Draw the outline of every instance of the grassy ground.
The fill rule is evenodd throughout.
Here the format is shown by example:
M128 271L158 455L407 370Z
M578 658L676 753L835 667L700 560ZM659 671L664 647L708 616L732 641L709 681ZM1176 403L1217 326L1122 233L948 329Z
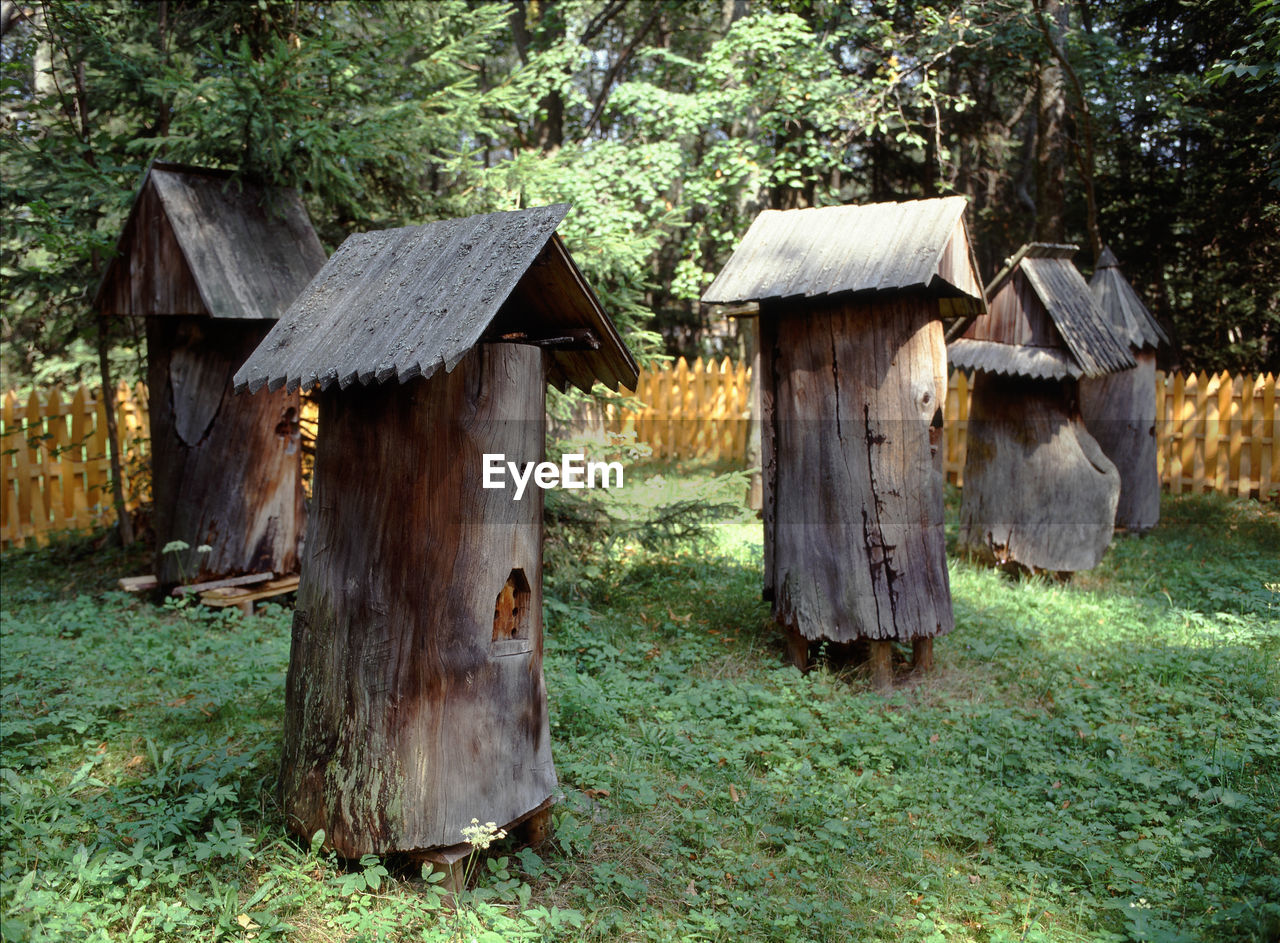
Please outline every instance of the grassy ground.
M115 576L143 571L145 563L81 541L4 557L0 745L0 916L4 940L382 939L469 940L1256 940L1280 940L1280 512L1250 502L1166 497L1162 527L1145 538L1120 539L1099 568L1067 584L1010 578L955 561L951 569L957 630L936 645L938 671L923 681L902 675L891 697L872 694L858 669L821 667L804 677L786 666L759 596L760 525L745 514L719 525L713 544L649 550L624 540L553 575L547 605L546 667L555 755L565 797L556 810L557 842L538 853L504 847L477 863L473 890L455 901L435 884L377 861L339 862L286 836L273 795L291 614L273 605L252 619L156 606L109 591ZM667 474L622 493L632 504L717 490L704 473Z

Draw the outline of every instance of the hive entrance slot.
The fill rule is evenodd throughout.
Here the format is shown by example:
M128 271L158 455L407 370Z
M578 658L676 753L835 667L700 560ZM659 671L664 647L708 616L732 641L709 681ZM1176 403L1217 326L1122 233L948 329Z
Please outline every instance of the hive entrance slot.
M512 570L506 582L497 595L494 613L493 642L520 639L529 639L529 621L530 587L523 570L517 568Z

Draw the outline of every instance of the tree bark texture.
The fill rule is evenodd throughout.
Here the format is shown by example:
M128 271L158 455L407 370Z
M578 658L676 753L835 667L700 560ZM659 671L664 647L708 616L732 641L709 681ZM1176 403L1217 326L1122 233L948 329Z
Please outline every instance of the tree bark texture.
M944 634L953 627L943 525L943 482L931 443L930 425L946 394L946 354L936 299L904 295L865 303L840 302L789 308L774 305L762 312L762 390L774 393L763 415L772 427L761 436L765 471L765 567L778 624L811 640L846 642L861 639L907 640Z
M204 317L156 316L147 318L153 512L156 543L155 573L161 586L200 581L253 572L297 573L305 516L301 471L298 394L283 392L235 395L231 381L234 373L272 327L269 321L221 320ZM186 551L163 553L163 546L178 539L190 545ZM213 550L200 554L200 545L209 545Z
M451 372L398 384L328 390L321 396L311 522L294 621L286 693L285 736L280 788L288 827L306 838L324 828L327 846L346 856L420 851L457 844L472 818L508 825L542 805L556 789L543 672L541 573L542 491L531 484L519 502L510 490L483 489L483 453L499 453L518 463L542 461L545 447L545 363L538 348L499 344L475 347Z
M1071 406L1071 384L1003 377L981 372L975 375L970 411L959 539L960 545L983 559L1051 571L1085 570L1096 565L1111 542L1120 476Z
M740 330L744 332L747 361L752 365L749 399L751 406L746 453L747 467L749 476L745 499L746 505L750 510L760 511L763 503L763 489L761 475L762 462L761 457L761 374L759 318L742 319L747 323L740 323Z
M1066 180L1065 172L1067 140L1065 131L1066 98L1062 67L1056 58L1050 55L1042 61L1037 78L1037 113L1035 151L1036 214L1034 231L1035 241L1063 243L1065 232ZM1065 24L1066 11L1057 0L1043 0L1039 7L1041 14L1055 23L1059 31Z
M1082 378L1079 382L1079 404L1084 423L1104 453L1117 468L1120 478L1120 488L1115 517L1115 526L1137 532L1151 530L1159 521L1161 488L1157 464L1155 374L1155 353L1151 350L1134 351L1138 366L1096 379Z

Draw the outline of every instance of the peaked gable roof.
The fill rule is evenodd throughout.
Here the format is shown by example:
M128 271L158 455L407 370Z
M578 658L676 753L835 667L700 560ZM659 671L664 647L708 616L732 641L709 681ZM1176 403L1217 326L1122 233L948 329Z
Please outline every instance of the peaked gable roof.
M325 254L297 192L292 189L259 187L233 179L230 172L156 162L150 166L117 244L117 255L111 260L96 293L95 305L107 314L207 314L215 319L277 319L325 262ZM164 310L171 292L157 281L188 281L204 311ZM140 218L157 212L164 216L161 220ZM170 239L176 246L159 245ZM182 308L199 307L189 301ZM174 270L184 264L186 271Z
M988 338L982 318L970 325L964 336L950 343L948 350L952 364L967 369L1050 378L1097 376L1136 365L1123 338L1119 337L1093 299L1089 287L1071 261L1077 246L1035 243L1022 246L986 288L994 309L1031 303L1019 287L1024 284L1050 320L1054 343L1024 344Z
M1133 349L1155 348L1168 343L1168 337L1120 270L1118 261L1110 248L1105 246L1089 284L1092 293L1101 310L1111 321L1113 326L1128 342Z
M432 376L440 367L449 372L483 338L522 341L544 345L550 351L548 380L562 388L571 383L587 391L597 379L616 390L620 384L634 389L638 366L554 231L570 207L558 205L437 221L426 225L355 234L347 238L235 375L235 389L339 387Z
M963 220L966 201L962 196L937 199L762 212L752 224L735 251L701 299L707 303L733 303L790 298L812 298L844 293L924 290L939 296L969 300L965 307L977 312L986 309L981 286Z

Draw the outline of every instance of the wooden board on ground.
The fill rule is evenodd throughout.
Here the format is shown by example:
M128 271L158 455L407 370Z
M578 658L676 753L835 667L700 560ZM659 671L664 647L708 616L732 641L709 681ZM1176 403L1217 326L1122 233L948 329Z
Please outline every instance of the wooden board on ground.
M159 585L157 577L153 574L131 577L123 577L118 580L118 588L125 592L135 593L148 591L154 589Z
M257 573L184 585L176 587L171 591L171 595L178 596L218 589L247 586L271 580L275 574L269 572Z
M251 614L253 601L271 598L295 591L299 584L299 578L296 574L254 585L249 588L225 587L206 590L200 594L201 603L214 607L240 606L246 614Z

